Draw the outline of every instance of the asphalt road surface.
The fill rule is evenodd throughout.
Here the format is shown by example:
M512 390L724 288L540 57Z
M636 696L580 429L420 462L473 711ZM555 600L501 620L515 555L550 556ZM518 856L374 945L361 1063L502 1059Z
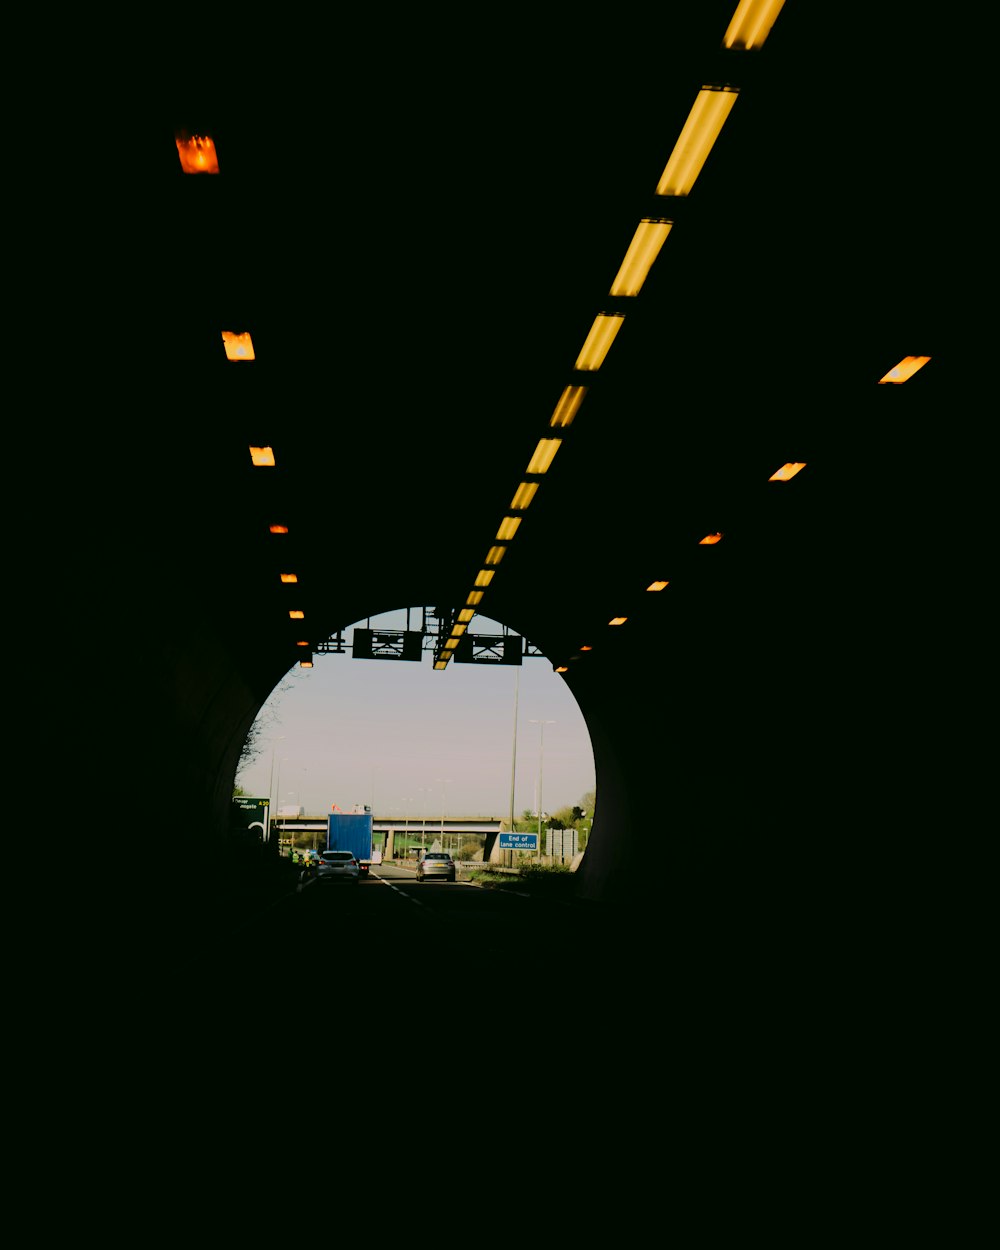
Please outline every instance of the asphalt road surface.
M635 979L627 973L643 952L632 949L614 919L592 904L550 899L508 889L487 889L468 882L416 882L412 869L373 864L369 877L357 883L290 879L288 889L202 945L188 965L188 998L198 996L216 1021L226 1014L257 1034L280 1018L325 1036L333 1029L342 1042L347 1028L378 1036L381 1029L418 1026L437 1035L500 1032L536 1051L544 1022L560 1029L621 993Z

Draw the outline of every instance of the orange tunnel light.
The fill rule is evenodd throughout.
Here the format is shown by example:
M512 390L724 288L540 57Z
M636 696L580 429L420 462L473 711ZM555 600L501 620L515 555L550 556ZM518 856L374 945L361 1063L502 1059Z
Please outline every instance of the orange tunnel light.
M251 361L255 359L255 355L251 337L249 332L241 332L221 331L227 359L231 361Z
M802 470L806 466L805 462L787 462L768 478L769 481L785 481L789 480Z
M890 383L901 384L909 379L931 359L929 356L907 356L891 369L879 380L879 384Z
M175 140L182 169L185 174L219 174L219 169L217 154L213 139L208 136L177 134Z
M720 542L723 536L722 532L716 532L705 535L699 542L699 545L714 545Z

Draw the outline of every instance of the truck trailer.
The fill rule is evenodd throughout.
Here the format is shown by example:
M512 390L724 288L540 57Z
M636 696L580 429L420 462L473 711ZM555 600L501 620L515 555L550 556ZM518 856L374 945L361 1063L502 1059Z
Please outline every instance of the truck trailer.
M362 875L368 875L372 859L373 841L373 817L371 811L346 813L340 812L328 814L327 850L350 851L358 861Z

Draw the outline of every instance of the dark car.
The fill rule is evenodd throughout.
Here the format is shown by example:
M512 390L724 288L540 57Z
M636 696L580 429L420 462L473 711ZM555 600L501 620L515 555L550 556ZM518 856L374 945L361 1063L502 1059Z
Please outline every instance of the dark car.
M329 850L321 853L318 861L314 870L314 874L317 881L341 881L355 883L359 882L361 874L359 862L350 851Z
M427 852L418 863L416 871L416 881L423 881L433 879L441 879L453 882L456 880L456 869L455 864L450 854L442 852Z

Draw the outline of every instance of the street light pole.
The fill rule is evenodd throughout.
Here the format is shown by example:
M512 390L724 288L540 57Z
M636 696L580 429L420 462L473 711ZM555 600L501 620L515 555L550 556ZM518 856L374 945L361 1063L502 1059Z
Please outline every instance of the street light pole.
M518 711L519 667L515 667L514 704L511 776L509 817L509 831L512 835L514 831L515 787L516 761L517 727ZM509 866L513 866L514 851L512 849L509 854ZM512 844L515 839L510 839Z
M408 821L410 806L412 802L412 797L408 797L403 800L406 805L406 809L404 823L404 837L403 858L406 858L408 850Z
M275 754L276 742L284 739L285 735L281 735L271 740L272 747L271 758L271 765L268 796L268 807L269 811L268 822L268 840L270 843L271 837L271 828L273 815L276 815L276 811L272 813L272 805L276 807L274 786L275 772Z
M421 825L421 841L422 845L421 849L426 852L426 814L422 804ZM426 787L420 787L418 792L421 794L432 794L431 788Z
M280 757L277 762L278 766L277 771L277 784L275 793L276 807L275 815L280 818L280 800L281 794L280 789L281 767L283 763L287 761L289 757ZM279 852L280 850L280 837L281 829L279 825Z
M447 783L448 785L452 779L439 779L435 779L442 784L442 811L440 832L442 851L444 848L444 830L445 808L445 798Z
M542 832L542 821L543 799L542 794L543 760L544 728L546 724L555 724L555 720L532 720L531 723L538 723L540 728L539 764L538 781L538 796L537 800L538 808L537 814L538 830L538 862L541 863Z

